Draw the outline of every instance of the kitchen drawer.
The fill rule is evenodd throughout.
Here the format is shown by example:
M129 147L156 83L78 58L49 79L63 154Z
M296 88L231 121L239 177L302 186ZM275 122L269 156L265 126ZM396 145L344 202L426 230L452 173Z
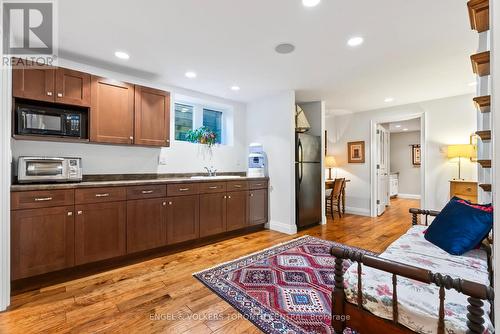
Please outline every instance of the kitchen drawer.
M227 191L234 191L247 190L248 188L248 183L249 182L241 180L243 181L230 181L226 183L227 187Z
M17 192L11 192L11 208L12 210L41 208L46 207L65 206L74 204L74 189L70 189L66 190L55 190L39 191Z
M193 195L195 195L199 193L199 184L195 183L181 183L179 184L171 184L167 185L167 194L169 197L172 196Z
M122 201L126 200L127 191L125 187L112 187L110 188L100 188L78 189L75 190L75 200L76 204L80 204L97 203L105 202Z
M261 180L259 181L249 181L249 189L264 189L268 188L268 184L267 180Z
M199 192L203 194L204 193L218 193L225 192L226 190L226 183L224 182L210 182L208 183L203 183L199 184Z
M165 185L145 185L143 186L136 186L127 188L127 199L130 200L140 199L157 198L162 198L166 196L167 189Z

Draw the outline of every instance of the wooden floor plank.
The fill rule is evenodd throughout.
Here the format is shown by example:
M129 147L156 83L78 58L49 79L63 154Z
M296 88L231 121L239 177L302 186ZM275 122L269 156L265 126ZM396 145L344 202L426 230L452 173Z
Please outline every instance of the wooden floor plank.
M398 199L391 202L391 206L383 216L375 218L347 215L340 219L336 216L334 220L329 219L326 225L308 228L292 236L269 230L262 231L174 254L163 256L139 263L35 290L13 296L11 305L8 311L0 313L0 333L124 333L260 333L258 329L227 303L221 299L193 277L192 273L247 255L303 235L309 235L367 249L376 252L381 252L411 226L411 218L407 211L411 207L419 207L419 201Z

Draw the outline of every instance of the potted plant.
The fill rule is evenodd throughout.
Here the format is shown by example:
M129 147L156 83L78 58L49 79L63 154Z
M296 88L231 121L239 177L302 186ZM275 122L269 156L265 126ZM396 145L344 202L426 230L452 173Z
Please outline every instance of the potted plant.
M193 130L189 130L186 136L187 141L200 144L205 145L211 150L214 145L216 145L217 141L217 134L213 131L206 127L202 127Z

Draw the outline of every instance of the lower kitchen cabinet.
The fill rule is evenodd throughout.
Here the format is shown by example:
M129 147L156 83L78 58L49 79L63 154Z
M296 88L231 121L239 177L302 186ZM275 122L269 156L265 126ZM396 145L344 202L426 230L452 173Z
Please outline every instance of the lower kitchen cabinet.
M206 194L200 195L200 237L203 237L222 233L226 231L226 205L227 197L225 193L217 193L213 194Z
M249 193L249 215L248 221L249 225L255 225L267 223L268 219L268 189L258 189L256 190L251 190Z
M41 274L70 267L74 265L74 223L73 206L65 206L63 207L56 207L14 211L12 213L11 232L11 261L12 279L18 279Z
M167 244L167 210L166 199L159 198L157 199L131 200L127 202L127 253L132 253L164 246Z
M199 226L199 195L189 195L187 196L180 196L167 198L167 244L173 244L185 241L193 240L199 238L200 233Z
M248 191L238 191L236 192L231 192L227 193L227 207L226 211L227 215L227 231L237 230L238 229L245 228L247 225L247 201Z
M92 204L76 205L75 208L76 213L75 226L75 262L77 265L112 258L126 254L126 201L119 202L108 202Z

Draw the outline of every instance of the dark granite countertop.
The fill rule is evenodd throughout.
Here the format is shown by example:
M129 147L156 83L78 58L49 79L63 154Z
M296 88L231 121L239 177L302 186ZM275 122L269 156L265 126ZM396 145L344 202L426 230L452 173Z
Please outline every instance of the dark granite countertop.
M83 182L75 183L45 183L23 184L15 184L11 185L11 191L15 192L22 191L54 190L63 189L89 188L102 187L111 187L128 186L158 184L176 183L191 182L219 182L235 180L259 180L268 179L267 177L263 178L247 177L242 173L222 173L215 178L193 179L192 176L202 176L198 174L131 174L119 175L115 174L111 175L85 175Z

